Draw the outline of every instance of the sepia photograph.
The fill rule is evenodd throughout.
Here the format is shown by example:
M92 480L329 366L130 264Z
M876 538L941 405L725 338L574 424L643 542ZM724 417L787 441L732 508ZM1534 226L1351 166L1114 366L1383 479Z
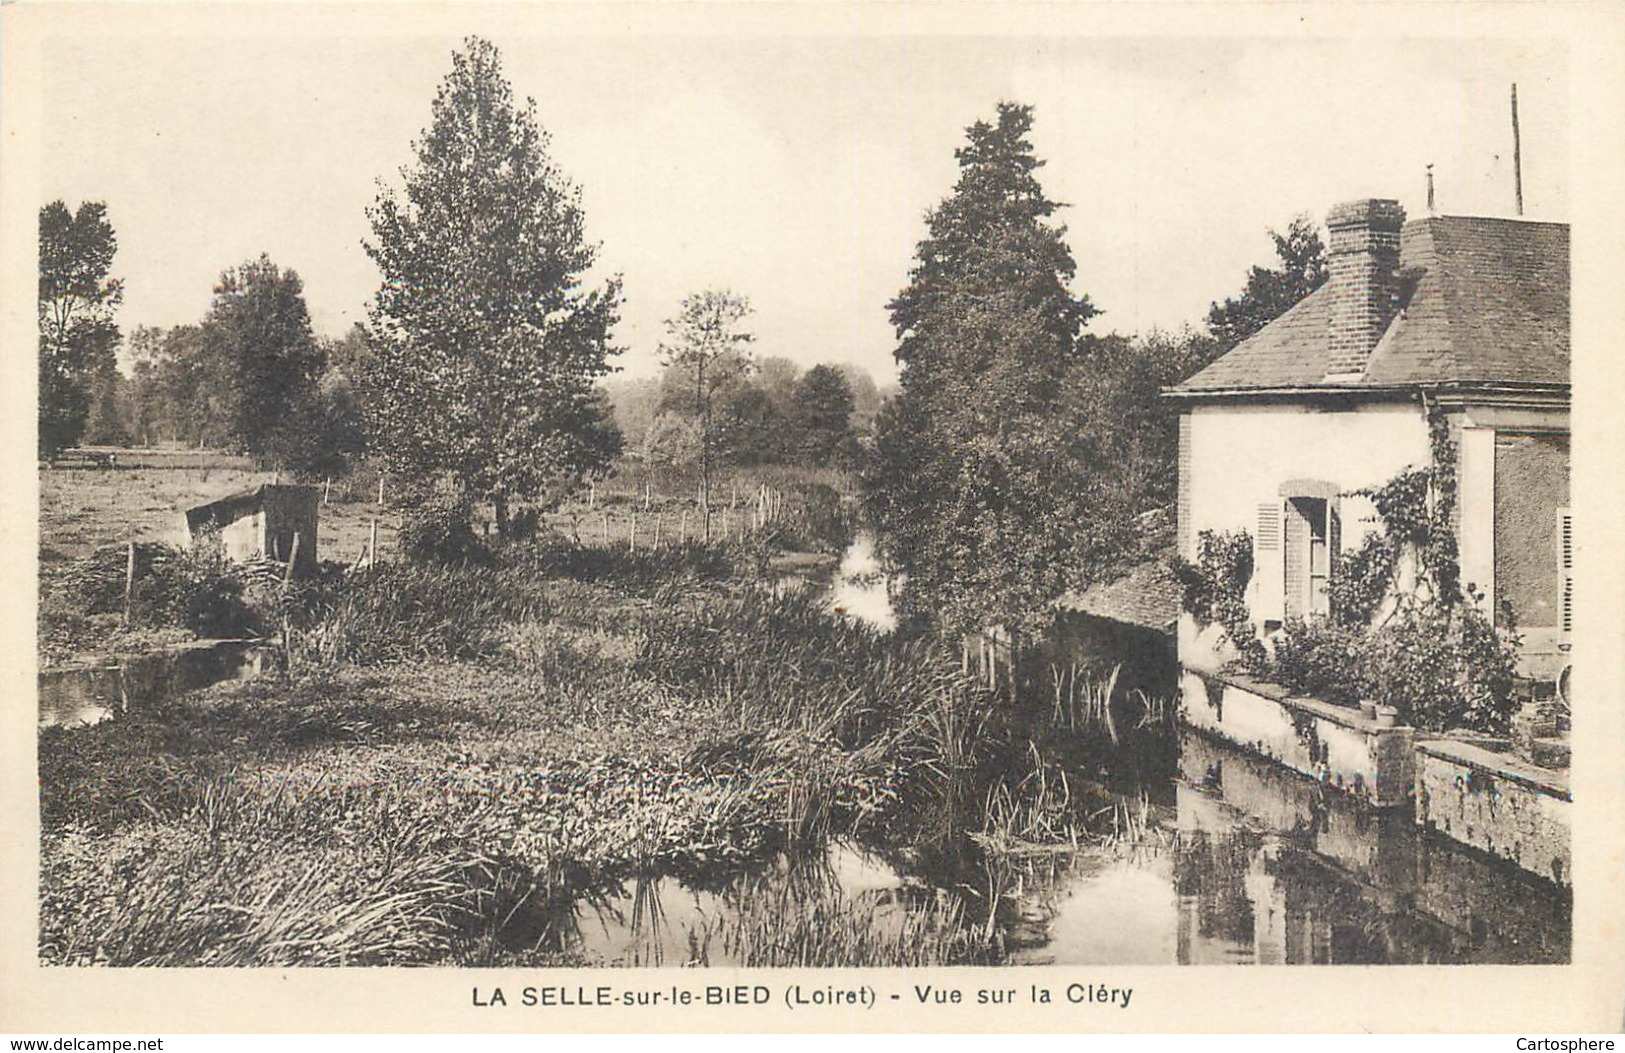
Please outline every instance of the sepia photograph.
M27 92L30 167L10 184L11 241L37 247L37 391L14 391L18 493L37 494L31 597L33 652L13 656L37 692L23 843L38 840L30 967L65 979L106 970L480 969L598 984L628 970L1006 969L1010 1005L1047 969L1076 967L1090 1006L1130 1012L1135 989L1112 969L1166 965L1218 983L1242 966L1569 966L1577 963L1577 809L1618 781L1570 752L1588 708L1618 704L1596 672L1575 572L1582 506L1571 371L1571 220L1586 239L1573 162L1584 101L1570 39L1560 34L1218 33L842 32L840 19L658 18L628 33L546 5L400 21L373 10L214 9L133 32L97 31L91 7L32 14Z

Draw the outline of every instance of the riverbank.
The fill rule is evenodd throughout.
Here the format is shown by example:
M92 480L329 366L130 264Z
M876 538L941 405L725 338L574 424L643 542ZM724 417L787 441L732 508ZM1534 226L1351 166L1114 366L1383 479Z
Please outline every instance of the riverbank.
M460 606L504 606L436 656L426 630L346 596L308 633L309 656L294 679L224 684L132 711L96 727L41 732L42 960L58 964L552 964L577 960L556 923L577 901L638 875L680 873L713 883L830 836L861 836L905 799L930 795L930 765L960 746L942 741L966 726L975 699L945 656L833 615L810 593L778 594L720 573L642 575L611 566L573 577L510 569L504 584L490 574L464 581ZM847 926L873 965L975 960L980 951L943 917L924 912L910 922L912 938L877 942L865 927ZM822 918L818 954L839 956L839 927ZM378 581L379 594L425 598L409 580ZM346 620L366 615L387 626L395 647ZM934 924L945 932L936 942L916 938Z

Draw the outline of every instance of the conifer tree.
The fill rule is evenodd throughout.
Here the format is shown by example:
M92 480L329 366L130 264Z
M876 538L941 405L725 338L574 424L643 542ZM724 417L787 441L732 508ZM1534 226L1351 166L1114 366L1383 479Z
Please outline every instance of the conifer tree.
M899 339L900 390L878 417L875 456L864 476L865 502L890 565L908 576L902 599L905 613L928 616L946 628L967 632L997 625L1019 635L1045 625L1053 599L1121 540L1122 509L1102 509L1094 489L1081 484L1096 459L1086 430L1075 427L1067 390L1075 371L1087 366L1081 332L1096 308L1069 289L1076 267L1061 226L1051 220L1059 205L1046 196L1035 175L1042 163L1028 139L1033 114L1028 106L1005 103L992 124L981 120L967 130L968 143L956 151L961 173L953 192L930 213L909 284L889 307Z

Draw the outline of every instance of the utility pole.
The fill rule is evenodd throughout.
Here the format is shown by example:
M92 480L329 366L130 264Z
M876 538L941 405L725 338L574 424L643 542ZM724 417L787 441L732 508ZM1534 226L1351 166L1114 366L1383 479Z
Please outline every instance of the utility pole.
M1511 115L1514 146L1513 154L1515 185L1516 214L1521 217L1524 213L1521 174L1521 144L1518 113L1517 86L1514 82L1511 87Z

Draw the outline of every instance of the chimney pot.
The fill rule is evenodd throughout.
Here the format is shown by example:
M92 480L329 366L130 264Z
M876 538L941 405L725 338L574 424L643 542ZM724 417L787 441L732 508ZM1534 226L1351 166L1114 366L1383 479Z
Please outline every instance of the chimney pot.
M1370 354L1396 314L1399 291L1399 235L1406 213L1395 199L1366 199L1339 204L1328 212L1328 291L1330 298L1327 375L1363 374Z

